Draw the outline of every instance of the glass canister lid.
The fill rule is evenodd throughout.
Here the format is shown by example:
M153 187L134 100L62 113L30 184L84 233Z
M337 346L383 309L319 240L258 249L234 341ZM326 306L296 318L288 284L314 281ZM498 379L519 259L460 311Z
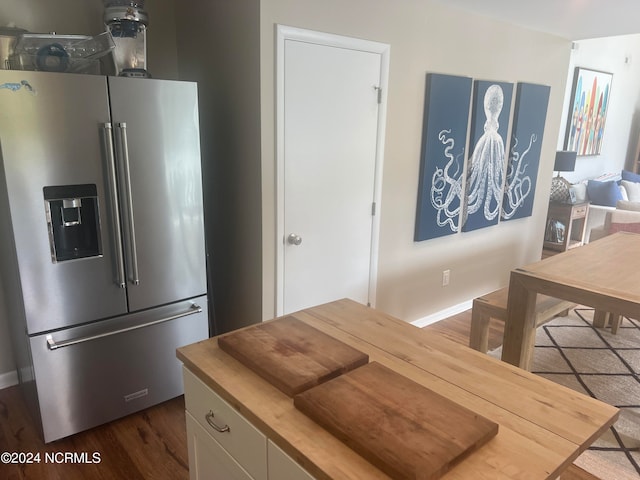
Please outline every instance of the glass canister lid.
M103 0L104 8L115 6L128 6L136 8L144 9L145 0Z
M144 0L127 1L115 0L104 0L105 8L103 19L105 24L108 25L124 21L135 22L147 26L148 24L148 15L144 8Z

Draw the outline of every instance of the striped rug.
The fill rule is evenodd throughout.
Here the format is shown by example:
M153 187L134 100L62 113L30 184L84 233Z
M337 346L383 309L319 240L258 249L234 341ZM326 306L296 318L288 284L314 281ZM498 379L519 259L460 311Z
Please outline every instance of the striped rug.
M576 308L565 317L559 317L537 329L536 342L532 372L575 390L620 408L621 412L617 423L576 460L575 464L604 480L640 479L640 321L624 318L617 335L611 334L610 329L597 329L592 326L593 308ZM500 355L500 351L494 351L491 356Z

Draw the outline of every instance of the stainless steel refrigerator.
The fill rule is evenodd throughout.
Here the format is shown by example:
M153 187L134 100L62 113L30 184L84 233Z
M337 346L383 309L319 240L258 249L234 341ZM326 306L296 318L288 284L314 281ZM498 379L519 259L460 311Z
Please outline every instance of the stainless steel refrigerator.
M46 443L107 422L182 394L181 370L174 349L209 337L197 94L195 83L144 79L20 71L0 71L0 203L2 279L19 376L36 419L40 419Z

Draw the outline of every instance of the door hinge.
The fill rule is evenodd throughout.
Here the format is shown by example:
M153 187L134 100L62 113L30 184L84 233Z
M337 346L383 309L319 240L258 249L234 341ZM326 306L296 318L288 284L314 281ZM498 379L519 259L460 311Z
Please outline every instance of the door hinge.
M381 104L382 96L382 88L378 86L374 86L375 91L376 89L377 95L377 103L380 104Z
M371 211L371 215L374 216L376 215L376 202L373 202L372 204Z

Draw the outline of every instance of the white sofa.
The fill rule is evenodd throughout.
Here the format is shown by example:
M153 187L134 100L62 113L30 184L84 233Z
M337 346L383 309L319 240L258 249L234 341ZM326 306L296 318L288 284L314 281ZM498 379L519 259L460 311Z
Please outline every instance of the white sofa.
M585 244L592 240L592 233L596 230L601 234L608 214L619 209L628 210L640 210L640 180L640 175L623 171L622 174L610 174L604 175L594 180L585 181L570 186L577 203L586 201L590 203L584 239Z
M603 225L595 227L590 231L590 241L594 241L618 231L624 231L640 233L640 203L636 202L623 201L619 201L615 208L607 207L611 209L606 211ZM589 215L592 213L590 209Z
M589 243L592 239L592 234L599 229L603 229L607 214L616 210L616 207L612 207L590 204L588 212L587 221L584 238L584 243Z

